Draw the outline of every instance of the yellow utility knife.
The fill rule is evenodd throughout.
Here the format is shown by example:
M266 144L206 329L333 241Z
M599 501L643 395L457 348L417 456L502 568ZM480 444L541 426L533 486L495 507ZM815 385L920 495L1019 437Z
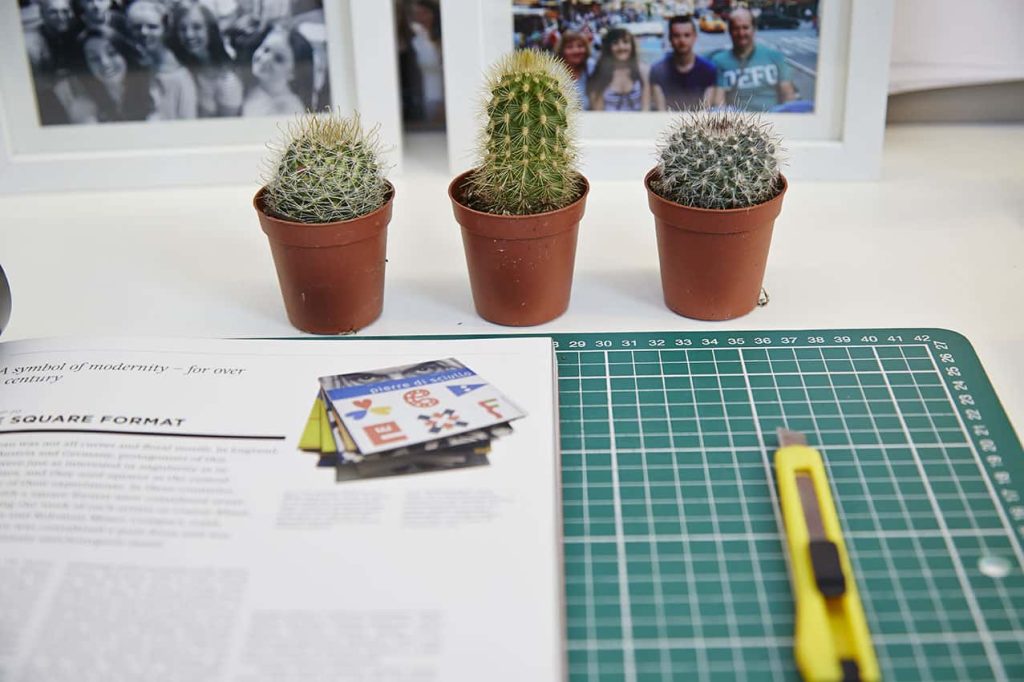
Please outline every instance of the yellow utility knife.
M779 448L775 454L774 462L790 560L790 569L796 607L795 655L799 671L806 682L874 682L880 679L880 671L846 549L821 454L807 444L803 434L779 428Z

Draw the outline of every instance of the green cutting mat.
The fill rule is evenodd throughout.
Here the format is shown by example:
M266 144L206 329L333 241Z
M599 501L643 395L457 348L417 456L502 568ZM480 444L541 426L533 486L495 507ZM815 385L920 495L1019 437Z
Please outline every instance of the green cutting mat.
M569 680L798 680L792 653L794 614L771 462L779 426L801 431L822 451L885 680L1024 680L1024 503L1020 498L1024 467L1020 445L969 342L951 331L902 329L782 332L556 334L562 453Z

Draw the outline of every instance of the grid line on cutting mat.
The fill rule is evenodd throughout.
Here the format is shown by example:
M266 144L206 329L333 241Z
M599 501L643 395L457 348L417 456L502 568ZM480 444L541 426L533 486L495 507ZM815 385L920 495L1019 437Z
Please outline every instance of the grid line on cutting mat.
M556 335L558 349L569 660L570 680L797 679L792 650L794 614L771 462L777 426L803 431L823 453L876 649L885 679L1016 679L1024 674L1024 584L1019 559L1019 543L930 346L922 343L806 345L727 348L567 348L570 335ZM992 555L1014 561L1010 574L996 580L976 570L981 560ZM979 392L982 378L970 377ZM665 333L663 340L685 338Z

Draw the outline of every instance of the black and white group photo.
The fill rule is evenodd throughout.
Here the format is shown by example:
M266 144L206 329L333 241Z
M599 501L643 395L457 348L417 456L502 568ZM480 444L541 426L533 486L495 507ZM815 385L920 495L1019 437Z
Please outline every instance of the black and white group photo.
M282 116L331 106L326 36L322 0L19 0L24 41L31 72L40 125L70 125L134 121L165 121L204 118Z

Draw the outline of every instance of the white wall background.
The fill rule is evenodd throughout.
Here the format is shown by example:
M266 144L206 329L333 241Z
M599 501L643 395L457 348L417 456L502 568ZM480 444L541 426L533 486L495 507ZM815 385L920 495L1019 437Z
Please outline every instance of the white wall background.
M896 0L891 58L889 92L893 93L1024 79L1024 3L1020 0Z

